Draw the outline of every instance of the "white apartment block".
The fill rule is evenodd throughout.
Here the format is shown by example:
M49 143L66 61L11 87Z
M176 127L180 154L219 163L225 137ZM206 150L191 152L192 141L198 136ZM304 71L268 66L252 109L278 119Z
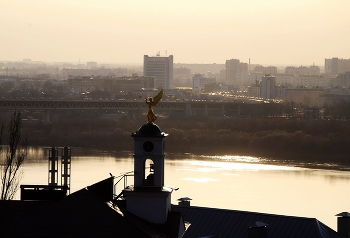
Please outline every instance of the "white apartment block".
M144 55L144 60L143 75L146 76L150 76L154 77L155 81L155 88L168 89L172 89L173 87L173 55L167 56L169 57L152 56Z
M350 71L350 59L342 59L336 58L332 58L330 59L325 59L325 74L334 75L336 75Z
M348 72L342 73L336 76L336 78L332 78L331 83L332 81L331 85L332 87L343 88L349 89L350 87L350 71Z
M192 88L194 89L198 89L202 90L204 89L204 85L216 83L216 78L212 78L204 77L204 75L200 74L196 74L192 77L193 83Z
M247 89L247 96L249 97L260 98L260 86L254 85L250 86Z
M294 87L301 86L309 88L318 87L327 87L330 85L330 81L325 76L321 75L288 75L278 74L276 77L276 85L279 86L285 85L286 86L292 86Z
M276 86L275 87L276 80L275 76L267 75L263 76L261 81L260 88L260 97L264 99L274 99L276 96L275 92Z
M237 86L241 86L242 84L242 75L244 75L248 73L248 64L246 63L240 62L240 60L236 59L229 59L231 60L226 60L225 66L226 78L226 84L231 85ZM218 79L220 76L220 78L224 75L217 75Z
M309 67L303 66L298 67L290 66L286 67L285 70L285 74L302 75L319 75L320 73L320 68L317 66L313 65Z

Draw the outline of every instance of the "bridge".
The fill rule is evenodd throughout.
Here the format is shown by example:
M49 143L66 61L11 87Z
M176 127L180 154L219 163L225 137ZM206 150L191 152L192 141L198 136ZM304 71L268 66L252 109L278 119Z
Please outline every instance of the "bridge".
M81 100L10 100L2 99L0 102L0 111L19 110L37 111L39 110L43 112L43 120L45 124L51 121L51 113L55 112L57 113L63 110L99 110L103 111L110 110L114 110L140 113L147 112L148 105L143 101L103 101ZM157 114L161 114L163 113L167 115L185 117L198 116L202 116L206 117L211 116L220 116L222 117L226 115L233 116L240 116L240 108L243 102L216 102L196 101L174 102L166 102L160 101L154 108Z

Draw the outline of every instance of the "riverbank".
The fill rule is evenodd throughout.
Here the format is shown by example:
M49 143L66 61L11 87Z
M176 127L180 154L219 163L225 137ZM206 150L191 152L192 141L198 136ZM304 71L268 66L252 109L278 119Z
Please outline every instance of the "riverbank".
M202 156L185 154L173 154L167 151L165 163L165 185L174 186L181 188L172 194L172 204L177 204L177 199L183 197L190 197L192 206L213 207L227 209L306 217L314 217L336 229L336 219L334 215L345 210L348 203L346 187L350 178L349 172L337 171L333 168L325 170L318 167L314 170L305 168L297 163L286 164L290 161L270 161L258 158L242 158ZM109 177L111 173L116 176L132 171L133 167L132 151L122 152L91 150L84 148L72 147L71 193ZM37 155L43 155L43 146L29 154L42 160L25 163L23 169L24 174L21 184L45 184L47 180L47 154L41 157ZM116 186L116 195L124 187L121 183ZM216 199L208 199L208 194L221 195ZM133 184L133 179L129 178L127 186ZM326 191L334 196L324 196ZM309 198L321 198L313 201Z
M157 121L157 125L165 132L169 134L166 140L166 151L170 153L184 153L214 155L245 155L270 158L278 160L290 160L314 163L333 163L350 166L349 156L350 152L350 123L345 121L302 120L289 120L277 118L266 118L262 119L223 119L217 120L211 119L164 119ZM133 151L133 142L130 134L136 131L144 122L144 118L128 120L108 120L96 118L71 118L58 121L48 125L36 124L24 125L24 129L28 136L31 146L62 146L81 147L100 150Z

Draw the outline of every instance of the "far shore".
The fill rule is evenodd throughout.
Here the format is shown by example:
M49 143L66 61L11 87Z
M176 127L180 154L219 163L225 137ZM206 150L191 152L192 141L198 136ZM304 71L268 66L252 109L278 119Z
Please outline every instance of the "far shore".
M235 155L261 157L282 162L286 160L305 163L326 164L338 164L342 166L350 166L350 122L333 120L326 121L322 120L287 120L279 118L267 118L263 119L201 119L190 120L178 119L162 119L156 121L161 130L169 134L166 139L166 153L183 154L187 153L197 155ZM43 146L47 147L56 146L61 147L65 145L103 151L133 151L133 140L130 133L136 132L145 122L144 118L127 120L108 120L97 118L70 118L54 122L48 125L24 124L23 128L28 137L30 146Z

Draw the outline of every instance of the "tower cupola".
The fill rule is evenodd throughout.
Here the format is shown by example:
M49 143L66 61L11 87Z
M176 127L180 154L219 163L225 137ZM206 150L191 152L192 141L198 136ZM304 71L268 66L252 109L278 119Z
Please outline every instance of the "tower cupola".
M147 123L140 127L138 131L132 134L134 141L134 186L136 191L142 191L157 190L161 191L164 185L164 149L166 133L162 132L160 128L155 124L151 123Z
M171 197L172 189L164 186L164 145L167 134L163 133L159 127L152 123L147 123L139 128L139 130L131 135L134 140L134 186L130 186L124 189L123 193L126 200L126 210L135 215L152 223L159 224L164 224L167 219L168 213L171 209Z

